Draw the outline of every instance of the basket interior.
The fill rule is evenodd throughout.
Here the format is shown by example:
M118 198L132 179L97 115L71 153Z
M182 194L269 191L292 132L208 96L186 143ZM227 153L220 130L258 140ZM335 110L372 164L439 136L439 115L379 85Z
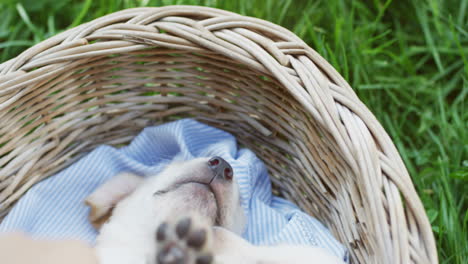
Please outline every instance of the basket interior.
M2 147L2 167L10 156L31 156L31 150L47 143L55 153L37 153L36 157L44 155L49 158L44 158L32 168L41 179L58 171L98 145L105 144L120 146L127 143L145 127L181 118L190 117L229 132L236 136L240 144L253 150L268 166L276 193L295 202L305 210L333 228L337 223L337 209L334 201L341 188L335 179L346 166L340 159L338 151L327 139L327 133L307 114L296 100L273 77L241 65L225 57L210 52L202 53L184 52L162 48L152 48L141 51L74 61L54 70L49 78L31 84L24 95L2 117L8 125L1 127L1 134L18 135ZM19 140L29 144L18 144ZM21 180L18 185L27 184ZM53 167L51 163L61 165ZM18 123L25 124L19 128Z

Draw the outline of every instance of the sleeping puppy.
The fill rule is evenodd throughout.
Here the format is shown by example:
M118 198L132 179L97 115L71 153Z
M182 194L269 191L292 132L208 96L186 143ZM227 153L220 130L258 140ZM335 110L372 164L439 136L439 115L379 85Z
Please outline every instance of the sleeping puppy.
M95 248L98 259L101 264L208 264L212 263L239 264L304 264L308 263L327 264L344 263L341 260L322 249L308 246L294 246L280 245L272 247L253 246L239 236L244 230L246 221L240 202L240 194L230 165L220 157L212 157L180 162L172 162L160 174L144 178L130 173L119 174L98 188L86 199L86 203L91 207L90 220L94 227L100 231Z

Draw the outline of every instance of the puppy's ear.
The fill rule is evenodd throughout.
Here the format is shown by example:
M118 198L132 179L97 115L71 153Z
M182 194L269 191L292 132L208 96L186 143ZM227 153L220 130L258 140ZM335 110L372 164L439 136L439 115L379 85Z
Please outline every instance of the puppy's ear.
M91 210L90 209L89 219L92 225L98 230L109 218L112 214L112 210L118 203L129 195L139 186L143 179L142 177L129 173L121 173L109 180L99 187L90 195L85 200L85 204L89 206Z

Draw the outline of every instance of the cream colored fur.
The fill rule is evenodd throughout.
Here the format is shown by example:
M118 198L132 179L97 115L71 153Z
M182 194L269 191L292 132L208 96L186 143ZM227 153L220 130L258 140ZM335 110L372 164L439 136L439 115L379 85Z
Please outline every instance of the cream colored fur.
M119 174L96 190L93 194L89 196L86 202L91 208L90 220L100 231L95 248L100 264L156 264L156 257L158 246L155 237L156 228L164 221L173 222L184 216L193 216L199 226L204 226L208 231L208 240L204 249L214 255L215 259L214 263L235 264L333 264L344 263L339 259L331 255L322 249L306 246L295 246L281 245L270 247L261 247L252 245L240 237L245 225L245 221L236 183L224 180L219 177L215 178L207 165L208 158L201 158L188 161L171 163L166 169L157 175L150 176L144 179L139 176L128 173ZM211 181L212 192L200 183L207 183Z

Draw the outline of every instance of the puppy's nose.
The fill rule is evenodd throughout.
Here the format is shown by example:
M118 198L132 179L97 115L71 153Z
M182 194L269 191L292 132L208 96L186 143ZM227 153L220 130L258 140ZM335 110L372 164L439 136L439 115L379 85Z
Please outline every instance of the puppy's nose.
M218 175L222 175L224 179L228 180L228 181L232 180L233 176L233 172L232 168L229 163L222 158L218 156L216 156L211 158L208 162L208 166L212 169L216 176Z

